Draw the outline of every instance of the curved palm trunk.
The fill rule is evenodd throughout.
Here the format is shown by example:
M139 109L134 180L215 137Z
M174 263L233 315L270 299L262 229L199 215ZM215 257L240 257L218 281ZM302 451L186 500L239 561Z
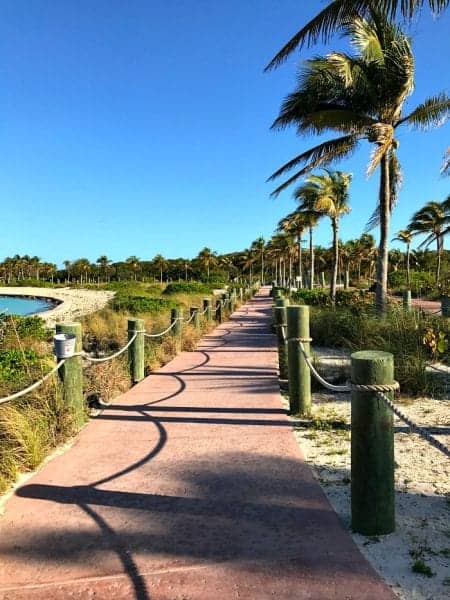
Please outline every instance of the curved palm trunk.
M335 304L336 292L337 279L338 267L339 254L338 239L338 218L332 218L333 240L333 256L332 275L331 280L330 295L331 301L333 305Z
M303 287L303 283L302 262L302 236L300 232L298 235L298 268L299 284L299 288L302 289Z
M261 255L261 285L264 285L264 252L262 252Z
M314 261L314 257L313 236L313 229L311 226L309 230L310 252L310 277L309 288L313 290L314 284L314 266L315 268Z
M380 239L377 263L376 282L376 309L379 314L385 313L387 308L387 284L388 262L388 241L390 221L390 194L389 171L389 157L387 151L381 159L380 168L381 171L380 176L379 201L380 211Z

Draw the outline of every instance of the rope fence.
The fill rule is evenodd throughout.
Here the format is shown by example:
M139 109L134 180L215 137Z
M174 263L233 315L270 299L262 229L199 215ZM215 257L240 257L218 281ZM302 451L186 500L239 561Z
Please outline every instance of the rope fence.
M145 338L153 339L160 338L167 334L175 328L177 324L184 322L187 325L194 321L196 316L205 316L210 311L215 314L229 303L231 307L231 299L227 298L220 301L215 309L212 308L209 300L205 300L206 306L201 312L199 308L192 309L192 313L188 320L181 317L172 318L172 322L167 328L160 332L156 333L149 333L142 329L133 330L133 334L125 345L112 355L101 357L93 357L88 353L83 351L79 352L73 352L68 356L60 359L54 368L53 368L39 380L22 390L0 399L1 404L17 399L27 394L36 389L60 369L65 362L69 371L69 364L72 369L78 369L70 359L80 357L84 360L91 363L103 363L117 358L128 350L130 350L130 362L132 363L138 360L143 363L143 352L133 352L134 345L138 338L139 333ZM241 291L241 297L250 297L251 293L249 289ZM0 311L0 320L7 315L7 309ZM79 329L79 335L78 336L81 342L81 325L75 324ZM61 331L69 332L70 326L66 331L63 324ZM144 371L142 363L140 371ZM176 334L181 335L181 330ZM69 333L74 333L71 329Z
M309 343L313 340L309 337L287 337L285 324L276 323L275 326L278 329L282 344L285 346L290 342L294 342L298 347L309 370L320 384L327 389L333 392L342 393L350 393L352 390L370 392L374 392L396 416L408 426L412 432L416 433L425 440L448 457L450 457L450 449L423 428L415 423L396 406L386 395L387 392L398 392L400 388L399 383L395 381L390 384L357 384L350 382L344 385L334 385L319 374L305 348L304 343Z

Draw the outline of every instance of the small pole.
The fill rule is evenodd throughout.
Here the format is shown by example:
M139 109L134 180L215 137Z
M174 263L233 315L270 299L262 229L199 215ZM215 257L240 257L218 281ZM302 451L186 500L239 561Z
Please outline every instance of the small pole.
M349 289L350 281L349 274L349 270L345 270L344 277L344 289L347 290Z
M281 298L282 296L282 292L281 288L277 288L279 287L273 289L273 299Z
M204 300L203 298L203 310L206 310L205 317L208 322L212 320L212 310L211 301L209 298L205 298Z
M409 311L411 311L412 306L411 295L411 290L404 290L402 295L403 301L403 306L404 310Z
M290 409L290 414L300 414L306 416L311 415L311 378L310 371L299 345L298 341L291 339L288 343L288 369ZM300 306L287 306L287 338L301 338L306 340L310 339L309 316L309 305L302 305ZM310 341L304 341L302 343L308 357L310 354Z
M181 342L183 327L183 309L179 308L171 308L171 324L175 323L175 324L171 331L173 336L177 338Z
M230 314L234 313L236 300L236 295L234 291L233 290L230 296L230 302L229 306Z
M240 302L242 305L243 299L243 288L241 288L243 287L239 288L239 294Z
M353 389L351 401L351 496L352 530L365 535L379 535L391 533L395 530L394 458L393 414L376 392L361 391ZM392 384L394 380L394 366L392 354L380 351L361 351L351 354L351 379L354 384ZM393 391L386 394L392 400Z
M222 300L219 300L219 298L216 302L216 311L215 316L216 320L218 323L222 323L222 316L223 307Z
M326 287L326 284L325 273L322 271L320 275L321 275L321 287L324 288Z
M81 357L80 355L67 358L59 370L59 375L63 385L63 395L65 403L72 406L77 427L81 427L85 423L87 416L84 406L83 389L83 375ZM73 334L76 336L75 349L75 353L82 352L82 328L80 323L57 323L56 328L56 334Z
M200 330L200 319L199 308L197 307L191 307L190 310L190 317L192 317L192 321L191 322L194 328L198 330L199 328Z
M286 340L287 328L287 315L286 306L276 306L274 309L274 322L277 336L278 348L279 370L279 376L281 380L288 380L288 349Z
M448 296L443 296L441 299L441 315L444 317L450 317L450 297Z
M131 380L133 384L134 384L144 379L145 373L145 362L144 357L145 353L144 342L144 333L143 333L145 326L143 319L133 318L128 320L128 340L131 339L136 331L138 332L134 341L130 346L128 350L128 355L129 359Z

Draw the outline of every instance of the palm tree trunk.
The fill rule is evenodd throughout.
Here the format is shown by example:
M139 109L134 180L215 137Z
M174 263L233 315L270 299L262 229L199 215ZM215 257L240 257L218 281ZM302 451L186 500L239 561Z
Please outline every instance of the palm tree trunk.
M331 301L333 305L335 304L336 292L337 279L338 263L339 256L338 237L338 222L337 218L332 218L333 240L333 258L332 275L331 282L330 295Z
M302 263L302 237L300 233L298 236L298 264L299 284L299 288L302 289L303 285Z
M439 282L441 265L442 245L442 240L441 236L438 235L436 239L437 245L437 257L436 278L436 283L438 284Z
M379 206L380 210L380 239L377 263L376 300L376 309L379 314L385 314L387 307L387 285L388 263L388 246L390 219L390 194L389 171L389 156L386 151L381 160L380 169Z
M264 285L264 253L262 250L261 255L261 285Z
M313 229L311 226L309 230L310 252L310 280L309 285L310 289L313 289L314 285L314 257L313 236Z
M411 286L410 277L410 245L408 242L407 247L407 257L406 255L407 261L407 284L409 290Z

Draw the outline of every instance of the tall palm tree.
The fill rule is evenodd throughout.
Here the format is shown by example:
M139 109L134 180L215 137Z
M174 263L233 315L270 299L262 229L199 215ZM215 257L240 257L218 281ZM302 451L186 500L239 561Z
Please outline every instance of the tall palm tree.
M440 203L435 201L430 201L418 211L414 214L408 227L414 235L421 234L426 234L426 239L418 246L420 248L429 246L433 241L436 241L437 256L436 275L436 282L439 282L441 263L441 259L444 246L444 237L450 230L450 195L446 200Z
M158 270L159 268L160 278L160 282L162 285L163 281L163 271L168 265L167 261L161 254L157 254L153 259L152 261L154 265Z
M303 236L309 225L309 220L306 213L296 209L278 222L278 230L292 235L296 235L298 248L297 254L298 262L298 277L299 287L303 288L303 275L302 252L302 246Z
M450 99L444 92L429 98L404 117L402 111L405 100L412 92L414 83L414 60L409 40L399 27L391 23L382 13L371 9L369 21L358 17L346 26L345 32L351 44L358 52L353 56L338 51L307 61L296 90L285 99L278 117L272 127L279 128L295 125L299 134L321 134L331 129L345 135L321 143L295 157L276 171L270 178L272 180L302 164L306 165L291 176L272 193L276 195L299 178L314 169L350 155L363 139L375 144L367 171L369 176L380 165L379 200L375 211L368 225L368 229L380 224L380 239L377 268L376 302L379 312L385 312L387 298L388 242L390 215L401 179L399 163L396 156L398 143L394 136L398 127L405 125L423 129L442 124L450 108Z
M128 257L125 262L132 270L134 275L134 279L136 282L137 278L137 272L141 267L139 258L133 255L129 257Z
M265 271L264 262L265 244L265 239L261 236L251 243L251 250L255 255L255 260L259 260L260 264L260 276L261 284L264 285L265 281L264 273Z
M200 263L207 271L207 280L209 283L210 277L210 266L217 266L218 262L216 257L216 253L209 248L205 246L198 254L197 258Z
M395 238L391 241L399 241L406 244L406 260L407 280L408 290L411 284L410 277L410 248L413 236L412 230L408 229L404 229L398 231Z
M100 270L104 277L109 279L109 276L107 276L108 271L110 270L111 266L110 266L112 261L105 255L103 255L98 258L96 262L98 265Z
M341 216L350 212L349 201L349 187L351 179L351 174L338 171L332 171L324 169L324 175L311 175L307 178L305 183L298 188L295 192L296 198L303 198L303 206L306 208L323 216L328 216L331 220L333 235L333 249L332 272L330 290L330 298L334 305L336 295L337 275L339 260L338 232L339 228L339 220Z
M341 29L345 29L349 21L363 17L368 17L372 9L377 9L392 20L399 11L405 18L410 19L419 11L424 4L424 0L333 0L294 35L275 56L266 67L266 71L275 68L287 59L289 55L297 49L301 49L306 44L310 46L316 44L319 40L328 41L332 34ZM437 15L449 6L450 0L427 0L432 13Z

